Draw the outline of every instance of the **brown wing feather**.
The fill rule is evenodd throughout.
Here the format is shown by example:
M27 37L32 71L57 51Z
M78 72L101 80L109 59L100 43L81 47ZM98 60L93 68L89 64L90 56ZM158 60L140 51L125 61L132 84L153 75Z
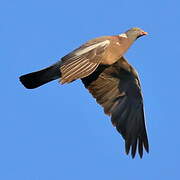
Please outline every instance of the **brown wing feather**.
M112 123L121 134L125 140L125 147L127 155L131 148L131 154L134 159L134 155L135 157L137 146L140 157L142 157L143 153L143 146L148 153L149 149L147 136L144 117L143 102L138 76L135 70L128 64L126 60L122 57L121 59L114 64L106 67L101 70L97 69L92 75L82 79L82 80L86 87L100 105L103 106L105 113L111 116Z
M97 67L100 64L98 63L89 62L89 60L84 58L81 58L81 60L72 62L69 66L69 64L61 66L61 70L62 76L61 81L62 85L63 83L67 83L71 82L76 79L85 77L92 73Z
M105 49L107 48L110 42L109 40L105 39L101 38L103 39L98 39L92 40L83 45L79 48L73 51L73 52L62 58L62 66L60 67L62 76L60 81L61 81L62 85L64 83L68 83L79 78L82 78L87 76L94 72L100 63L101 63Z

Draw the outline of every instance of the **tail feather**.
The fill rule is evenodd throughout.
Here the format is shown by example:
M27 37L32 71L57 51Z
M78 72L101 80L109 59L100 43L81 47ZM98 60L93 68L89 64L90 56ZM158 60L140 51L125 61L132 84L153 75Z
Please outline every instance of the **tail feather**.
M57 63L51 66L41 70L24 75L20 76L20 78L19 78L21 82L26 88L31 89L36 88L53 80L57 79L61 77L60 66L60 62Z

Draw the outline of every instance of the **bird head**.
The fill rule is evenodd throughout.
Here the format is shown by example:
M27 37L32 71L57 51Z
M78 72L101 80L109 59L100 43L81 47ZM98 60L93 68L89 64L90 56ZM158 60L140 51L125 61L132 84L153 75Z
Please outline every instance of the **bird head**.
M140 37L148 34L148 33L141 29L136 27L132 28L125 32L125 34L126 34L128 38L135 40Z

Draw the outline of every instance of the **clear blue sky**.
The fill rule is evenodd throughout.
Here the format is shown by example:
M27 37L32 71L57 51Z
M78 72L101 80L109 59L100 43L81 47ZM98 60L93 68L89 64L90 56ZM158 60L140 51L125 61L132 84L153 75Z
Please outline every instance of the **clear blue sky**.
M7 180L90 180L94 179L113 180L131 180L156 180L160 179L167 180L171 179L176 180L180 179L179 165L180 161L180 131L179 107L180 95L180 51L179 47L180 38L179 34L180 30L180 2L176 0L162 0L140 1L114 0L107 1L101 0L93 0L89 1L79 0L74 1L70 0L33 0L29 1L17 0L3 0L0 6L0 51L1 67L0 65L1 89L0 94L1 98L0 139L0 180ZM79 80L66 86L61 86L55 81L34 90L27 90L19 83L18 76L47 66L55 62L60 58L89 39L104 35L112 35L120 33L135 25L149 32L149 35L138 40L126 55L132 65L137 68L141 79L143 89L150 146L150 154L144 154L143 160L137 156L134 160L124 154L124 142L121 137L112 126L109 117L105 116L102 109L83 86Z

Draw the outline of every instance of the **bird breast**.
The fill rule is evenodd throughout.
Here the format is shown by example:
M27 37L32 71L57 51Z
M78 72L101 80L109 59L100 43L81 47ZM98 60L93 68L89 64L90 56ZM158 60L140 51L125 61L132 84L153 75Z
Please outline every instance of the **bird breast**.
M129 39L125 38L121 38L119 41L119 39L111 41L111 42L105 54L104 55L103 59L102 64L106 64L110 65L113 64L122 57L129 48L131 45L131 41L130 43Z

